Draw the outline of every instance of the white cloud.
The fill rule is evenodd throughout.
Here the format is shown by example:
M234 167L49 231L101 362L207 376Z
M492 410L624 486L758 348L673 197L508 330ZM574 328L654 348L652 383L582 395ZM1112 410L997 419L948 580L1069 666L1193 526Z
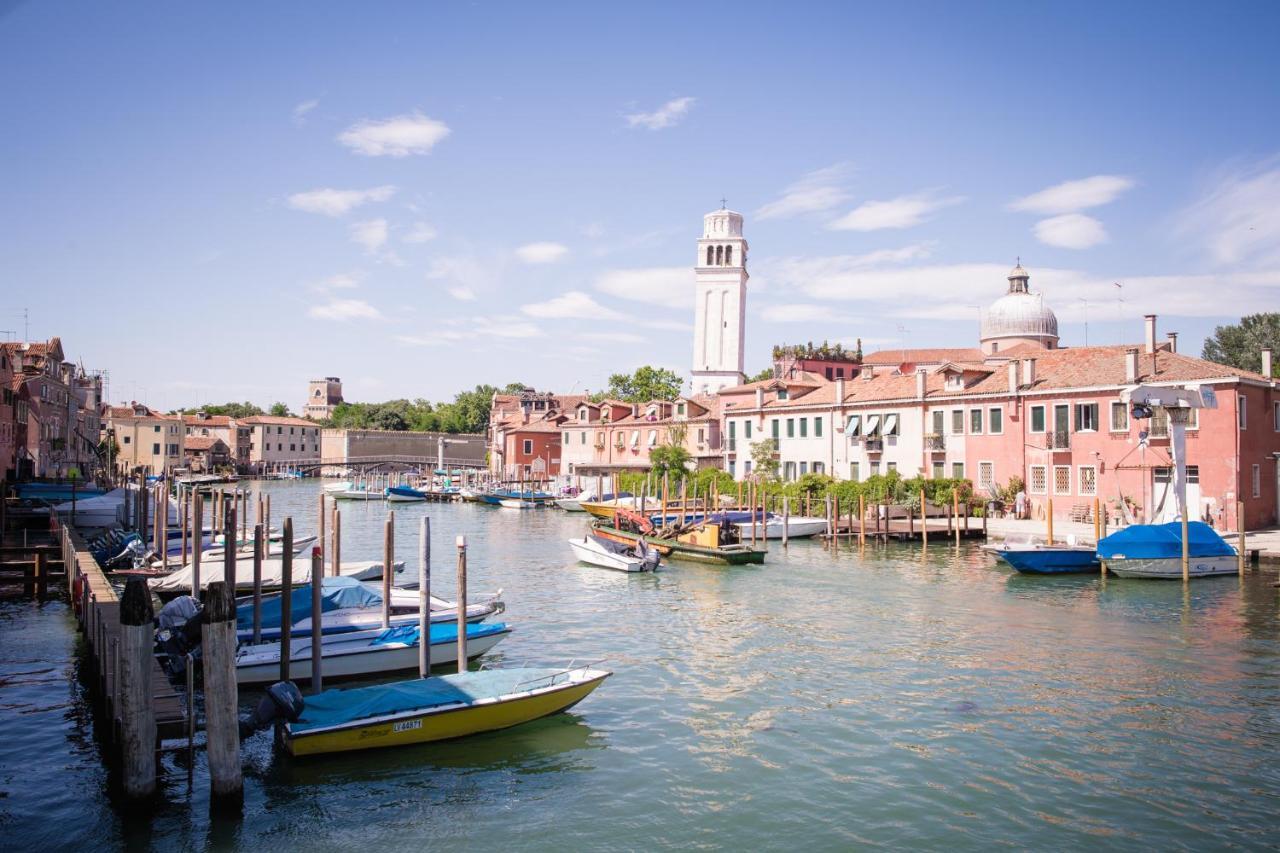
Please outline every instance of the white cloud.
M633 128L642 127L652 130L663 129L677 124L690 110L696 99L692 97L681 97L668 101L654 112L629 114L625 116L628 126Z
M838 164L810 172L784 190L782 197L759 208L756 212L757 219L787 218L806 213L826 211L839 205L848 199L849 194L841 185L849 171L847 164Z
M477 297L476 293L467 286L456 286L448 289L448 294L453 298L459 301L475 301Z
M365 251L370 254L375 254L386 245L388 238L388 224L386 219L379 218L352 224L350 230L351 240L364 247Z
M656 267L648 268L609 270L600 275L595 284L597 290L616 297L676 309L687 310L693 308L694 276L688 267Z
M1108 204L1135 185L1131 178L1117 175L1099 175L1061 183L1011 202L1010 209L1048 215L1072 212Z
M288 197L288 205L297 210L331 216L341 216L355 208L371 202L384 202L393 196L397 187L385 185L364 190L343 190L324 188L294 194Z
M364 120L353 125L342 132L337 138L340 143L365 156L380 156L403 157L415 154L426 154L450 133L450 129L442 122L414 112L379 121Z
M1039 221L1035 226L1034 232L1037 239L1044 244L1058 247L1074 249L1085 249L1107 241L1108 237L1102 223L1096 219L1080 213L1069 213Z
M576 334L574 338L590 341L595 341L612 344L627 343L643 343L648 340L644 337L635 333L616 331L606 332L583 332Z
M379 320L384 317L379 310L363 300L351 299L338 299L334 298L325 304L312 306L307 313L313 318L340 321L363 319Z
M498 317L494 318L478 317L473 320L477 331L488 336L503 338L522 339L541 337L542 333L538 327L532 323L509 317Z
M293 107L291 114L293 122L300 126L305 123L305 117L313 110L317 107L320 102L319 99L311 99L299 103Z
M1183 240L1203 245L1214 262L1225 265L1243 264L1280 266L1280 176L1280 158L1274 158L1260 164L1223 170L1214 176L1212 188L1180 215L1176 231Z
M525 263L532 264L543 264L556 262L561 259L568 253L569 249L562 244L551 242L535 242L520 246L515 251L516 256Z
M428 223L424 222L416 222L410 229L401 239L404 243L417 244L426 243L436 238L439 235L435 228Z
M913 227L926 221L939 210L962 202L964 197L940 197L931 191L896 198L884 201L873 200L864 203L844 216L829 223L827 227L833 230L867 231Z
M365 272L356 270L351 272L335 274L315 284L315 289L322 292L331 290L346 289L353 289L358 288L365 277Z
M540 318L566 318L590 320L617 320L624 319L624 315L600 304L590 295L579 291L570 291L544 302L521 305L521 311L530 316Z

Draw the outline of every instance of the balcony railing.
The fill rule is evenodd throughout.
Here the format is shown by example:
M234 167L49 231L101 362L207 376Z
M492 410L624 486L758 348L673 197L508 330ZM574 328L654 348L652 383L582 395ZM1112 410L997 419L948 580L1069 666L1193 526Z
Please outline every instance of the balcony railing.
M883 452L884 444L883 438L879 437L868 437L864 439L864 447L867 453L879 453Z
M1052 450L1070 450L1070 434L1068 430L1054 430L1046 433L1046 448Z
M925 449L931 452L941 452L945 451L945 435L941 434L925 434L924 439Z

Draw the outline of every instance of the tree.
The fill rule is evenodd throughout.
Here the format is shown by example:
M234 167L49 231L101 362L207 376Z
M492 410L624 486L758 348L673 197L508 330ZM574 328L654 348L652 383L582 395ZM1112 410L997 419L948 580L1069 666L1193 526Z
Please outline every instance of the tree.
M754 473L759 477L766 480L773 480L777 478L779 466L779 461L773 457L776 447L775 441L769 437L751 443L750 450Z
M609 381L608 396L628 402L643 403L652 400L673 400L680 394L683 384L681 377L673 371L665 368L656 368L646 365L636 369L633 374L620 373L611 375Z
M1280 313L1260 313L1243 317L1238 325L1217 326L1212 337L1205 340L1202 351L1202 358L1241 369L1261 372L1261 349L1269 347L1280 356ZM1273 377L1277 374L1273 362Z
M202 406L183 408L178 411L183 414L201 412L211 415L220 416L227 416L238 419L264 414L263 410L258 406L250 402L246 401L241 403L231 402L220 404L211 404Z
M377 413L370 418L370 427L374 429L396 431L407 431L408 423L403 414L395 408L383 405Z
M653 473L659 477L668 473L673 475L684 474L687 469L687 464L692 458L688 450L680 444L664 444L655 447L650 451L649 458Z
M285 403L277 401L271 405L268 411L269 416L283 417L292 416L292 414L288 407Z
M747 383L762 381L770 379L774 377L774 371L772 367L767 367L756 374L749 377L748 376Z

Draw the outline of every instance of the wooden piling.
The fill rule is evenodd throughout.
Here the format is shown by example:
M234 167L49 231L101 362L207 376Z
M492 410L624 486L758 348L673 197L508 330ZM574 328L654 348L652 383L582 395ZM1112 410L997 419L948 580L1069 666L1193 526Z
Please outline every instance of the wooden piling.
M860 493L858 497L858 529L859 543L860 547L865 546L866 537L865 530L865 495Z
M1053 506L1052 497L1047 500L1047 544L1052 545L1054 542L1054 529Z
M782 540L782 544L785 549L789 544L789 527L790 505L790 498L784 495L783 500L783 517Z
M133 800L147 799L155 794L157 782L156 759L157 728L154 713L151 679L153 667L152 657L155 644L151 598L145 579L131 577L126 583L119 607L120 631L120 658L117 712L121 728L122 776L126 796Z
M181 533L181 559L180 566L186 567L189 551L189 509L190 491L186 489L180 489L179 512L179 521Z
M465 535L458 535L456 540L457 552L457 599L456 603L457 653L458 673L467 672L466 635L466 608L467 572L466 539Z
M229 500L223 500L226 504L223 508L224 530L224 579L234 598L237 583L237 568L236 517L234 508Z
M34 556L33 560L34 566L34 596L39 601L44 601L47 596L47 590L49 578L47 559L48 561L48 555L43 552L37 552Z
M430 599L431 579L430 560L431 556L430 537L430 524L429 517L425 516L420 520L419 577L419 673L422 678L428 677L430 668Z
M318 545L313 548L310 579L311 591L311 693L319 693L323 690L322 679L322 591L324 564L321 550Z
M264 502L264 520L266 527L267 534L266 545L266 553L269 558L271 552L271 540L270 536L271 526L271 515L270 494L266 494Z
M326 536L326 518L325 497L323 490L318 497L318 534L317 543L315 547L319 549L322 560L325 552Z
M341 516L337 501L335 501L332 512L332 543L331 572L334 577L341 575L340 567L341 545Z
M284 522L282 534L282 584L281 593L282 635L280 653L280 681L290 681L290 668L292 633L291 629L293 574L293 529L292 520L289 516Z
M1237 548L1238 554L1238 574L1242 577L1244 573L1246 546L1246 538L1244 518L1244 501L1237 501L1236 514L1237 514L1238 544Z
M394 511L389 511L384 524L382 587L382 626L384 630L390 628L391 597L394 551Z
M236 639L234 588L223 582L210 582L201 615L203 670L208 763L211 780L211 798L222 805L239 804L244 793L241 770L238 710L238 691L235 677Z
M253 628L252 640L254 644L261 643L262 572L264 532L263 524L259 521L254 528L253 551ZM289 622L289 614L282 612L281 626L287 635ZM281 642L288 642L287 636Z
M925 492L922 487L920 491L922 539L922 548L927 550L928 538L928 528L927 505Z
M158 529L158 549L161 559L162 571L168 572L168 501L167 486L163 484L157 487L156 518Z
M192 595L198 599L200 587L201 559L203 548L203 496L197 491L193 498L193 505L196 534L196 544L193 550L191 562L192 570Z
M1101 521L1099 512L1100 510L1100 500L1095 496L1093 503L1093 516L1095 544L1101 539Z
M1188 526L1187 513L1184 508L1181 514L1181 561L1182 579L1184 583L1189 582L1189 555Z

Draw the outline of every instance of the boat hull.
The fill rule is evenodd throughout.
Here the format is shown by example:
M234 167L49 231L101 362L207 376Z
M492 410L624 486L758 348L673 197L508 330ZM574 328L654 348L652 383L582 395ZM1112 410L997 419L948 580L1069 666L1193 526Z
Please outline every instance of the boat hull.
M1011 549L998 552L998 556L1020 573L1035 574L1093 573L1101 571L1100 563L1093 549L1073 549L1039 548L1037 549Z
M647 570L644 561L636 558L631 558L619 554L615 554L592 548L589 544L577 539L571 539L569 543L577 559L581 562L602 568L625 572L641 572Z
M806 538L825 533L827 526L825 519L807 518L791 518L787 523L787 538L792 539ZM783 519L779 517L772 517L762 524L757 522L755 529L757 538L774 539L782 540L784 524ZM737 523L741 537L745 540L751 538L752 526L750 522Z
M723 565L763 564L766 551L751 548L746 545L722 546L718 548L712 548L688 544L668 539L657 539L645 537L646 545L657 550L660 554L674 559ZM639 535L606 526L598 526L593 529L597 534L614 541L632 543L640 539Z
M1128 558L1124 559L1110 558L1105 560L1106 568L1118 576L1126 578L1169 579L1181 580L1182 576L1181 558ZM1221 575L1230 575L1238 573L1238 558L1234 554L1206 557L1189 557L1188 576L1193 578Z
M544 689L476 701L472 703L393 715L368 721L358 721L343 726L314 731L295 731L292 726L286 726L286 746L292 755L298 756L410 745L458 738L480 733L508 728L568 710L594 691L611 673L604 671L590 671L586 677Z

